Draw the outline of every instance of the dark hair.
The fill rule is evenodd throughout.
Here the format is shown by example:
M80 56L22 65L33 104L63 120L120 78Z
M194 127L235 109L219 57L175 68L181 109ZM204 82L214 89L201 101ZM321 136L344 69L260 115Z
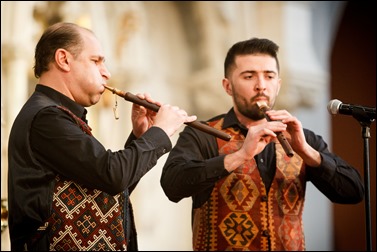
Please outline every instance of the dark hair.
M77 57L84 47L83 40L81 36L80 29L86 29L72 23L61 23L63 22L54 24L46 29L40 39L36 46L35 51L35 59L34 74L37 79L45 72L49 70L49 63L53 62L54 60L56 50L62 48L68 51L75 57Z
M279 46L272 41L267 39L252 38L248 40L238 42L231 47L228 51L225 59L224 66L224 75L226 78L230 74L231 68L235 67L235 60L236 56L242 55L255 54L266 54L272 56L276 60L278 72L280 70L279 63L277 56L277 51L278 53Z

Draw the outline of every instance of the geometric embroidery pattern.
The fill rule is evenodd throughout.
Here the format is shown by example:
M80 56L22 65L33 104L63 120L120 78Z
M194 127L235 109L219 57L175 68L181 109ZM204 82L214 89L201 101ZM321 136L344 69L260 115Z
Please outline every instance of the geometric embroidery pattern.
M236 169L227 176L217 181L209 198L202 206L193 210L193 249L198 251L209 250L290 250L305 250L305 242L303 232L302 218L305 190L305 167L299 154L288 158L280 143L275 143L276 152L276 171L268 194L260 175L255 160L245 163ZM223 120L209 122L209 125L232 136L228 142L217 138L218 150L220 155L232 153L238 150L244 142L244 137L239 131L232 128L222 130Z
M225 219L220 223L219 227L223 235L229 243L232 249L248 247L255 238L259 231L257 227L252 220L252 219L247 212L232 212L227 215Z
M225 180L223 184L221 185L220 189L220 193L224 200L227 204L230 210L235 211L249 211L253 206L256 200L259 196L259 192L257 187L255 186L254 181L251 180L249 175L243 175L239 174L231 173Z
M124 209L123 211L124 194L120 194L113 196L96 189L91 189L70 180L65 180L56 175L56 181L53 193L52 212L50 216L32 239L32 242L37 241L45 231L49 232L49 250L71 250L76 251L81 250L92 251L127 250L127 245L123 223ZM81 129L87 134L92 136L90 127L80 118L75 115L68 109L62 106L56 106L70 115Z
M52 216L49 220L50 230L50 250L100 250L104 251L113 250L127 250L124 228L123 227L122 208L119 204L119 198L121 195L112 196L96 189L90 189L82 186L72 181L62 180L57 175L53 199L53 212Z
M80 118L78 117L67 108L63 106L57 106L57 108L58 108L65 112L69 115L74 119L76 123L83 131L84 132L89 135L92 136L91 129L92 131L91 127Z
M283 245L285 250L289 250L293 251L297 250L301 250L305 248L305 241L303 233L302 218L303 207L304 203L305 185L303 182L304 170L300 168L303 165L302 160L298 155L296 155L289 159L283 153L281 145L276 145L277 153L277 174L285 178L278 183L279 190L276 190L275 196L278 203L279 211L283 214L277 230L277 235L279 242Z
M284 215L283 220L280 226L278 231L281 242L284 244L286 250L293 251L297 251L304 247L303 240L304 242L303 232L296 232L296 231L301 229L300 223L299 216L295 215Z

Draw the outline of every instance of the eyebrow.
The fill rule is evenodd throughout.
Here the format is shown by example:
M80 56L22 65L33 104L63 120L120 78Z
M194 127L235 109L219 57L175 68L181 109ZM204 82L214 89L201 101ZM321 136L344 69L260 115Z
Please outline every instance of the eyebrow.
M247 70L242 72L241 71L241 75L247 73L256 73L259 71L251 70ZM272 70L265 70L261 72L266 73L268 74L269 73L277 74L277 72Z
M106 60L104 56L98 55L94 55L91 57L98 59L100 61L105 62L105 60Z

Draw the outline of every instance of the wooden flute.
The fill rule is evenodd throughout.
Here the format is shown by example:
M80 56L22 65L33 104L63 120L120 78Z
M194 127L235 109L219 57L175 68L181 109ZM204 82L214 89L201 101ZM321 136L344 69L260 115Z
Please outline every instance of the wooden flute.
M143 106L151 110L156 112L161 108L157 105L149 102L145 100L141 99L135 95L129 92L125 92L109 86L107 85L103 85L106 89L130 102ZM231 136L206 124L202 123L198 121L194 121L192 122L184 123L187 125L202 131L212 135L228 142L231 138Z
M292 157L294 154L293 150L287 139L285 137L283 133L284 132L276 132L277 137L284 150L287 155L287 156ZM259 108L264 114L264 115L267 120L268 121L272 121L268 115L265 112L269 110L270 109L265 102L257 102L257 104Z

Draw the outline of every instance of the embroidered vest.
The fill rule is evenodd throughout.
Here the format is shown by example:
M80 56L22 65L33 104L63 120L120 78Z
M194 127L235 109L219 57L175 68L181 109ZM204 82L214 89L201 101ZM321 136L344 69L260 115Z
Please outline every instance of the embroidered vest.
M305 250L304 232L302 218L305 190L306 185L304 175L305 171L302 160L297 154L290 159L285 153L280 143L276 142L276 159L277 169L268 194L254 159L237 168L228 176L218 181L215 185L208 201L199 208L193 210L193 250L218 250L222 251L233 250ZM217 138L219 154L233 153L241 147L244 141L244 136L239 132L227 128L225 132L232 136L229 142ZM211 127L221 130L223 119L209 123Z
M44 225L40 227L30 243L32 243L38 240L44 232L48 232L49 250L53 251L57 250L64 251L68 250L79 251L92 251L127 250L127 245L124 226L124 212L129 209L124 209L124 201L128 199L126 192L113 196L99 190L89 188L56 175L56 181L53 192L52 213ZM57 107L69 114L86 134L92 135L90 127L82 120L65 107L59 106Z

